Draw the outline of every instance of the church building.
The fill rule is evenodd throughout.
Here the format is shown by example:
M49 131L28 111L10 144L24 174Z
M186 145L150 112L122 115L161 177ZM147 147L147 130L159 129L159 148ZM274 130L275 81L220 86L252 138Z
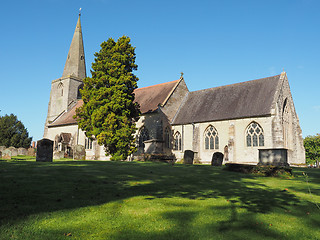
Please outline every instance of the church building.
M285 158L290 165L300 165L305 164L305 151L303 145L302 133L290 89L287 74L283 72L278 75L240 83L190 92L182 75L178 80L141 88L135 90L135 101L140 104L141 116L136 125L137 129L136 136L137 152L133 155L153 154L173 156L178 160L183 158L186 150L193 151L195 160L201 163L211 163L213 158L220 158L223 163L236 163L257 164L263 158L271 158L275 161L279 158ZM98 160L108 160L103 147L98 145L96 141L91 141L78 126L76 121L73 117L77 108L83 104L79 90L83 85L82 81L86 76L85 58L80 18L80 14L79 17L63 72L62 77L52 81L48 112L43 136L54 141L54 156L58 158L72 154L72 149L77 145L84 145L87 159Z

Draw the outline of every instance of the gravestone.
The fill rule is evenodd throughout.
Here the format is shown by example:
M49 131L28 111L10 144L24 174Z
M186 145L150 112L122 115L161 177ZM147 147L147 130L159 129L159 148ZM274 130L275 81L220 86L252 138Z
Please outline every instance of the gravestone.
M18 155L27 155L27 149L23 148L18 148Z
M217 152L213 154L211 164L213 166L222 166L223 160L223 156L225 155L221 154L223 153Z
M64 153L65 155L64 151L54 151L53 154L53 159L56 160L64 158Z
M85 151L85 147L82 145L75 145L73 148L73 155L74 159L79 160L85 160L86 153Z
M36 154L36 149L31 147L27 149L27 151L26 155L29 156L35 156Z
M194 156L194 152L190 150L185 150L184 153L184 164L193 164Z
M277 166L289 166L288 161L288 153L287 149L259 149L259 161L258 165L265 166L270 166L268 165Z
M44 138L38 141L37 142L37 148L36 161L43 162L52 162L53 158L53 141L52 141L48 139Z
M12 154L10 150L8 149L6 149L2 151L2 159L11 159L12 155L10 154Z
M11 152L11 156L17 156L18 154L18 149L17 149L14 147L10 147L8 148Z

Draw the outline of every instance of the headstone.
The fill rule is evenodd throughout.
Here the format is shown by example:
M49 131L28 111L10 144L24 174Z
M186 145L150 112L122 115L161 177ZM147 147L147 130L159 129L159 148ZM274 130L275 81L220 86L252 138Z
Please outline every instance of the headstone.
M27 149L23 148L18 148L18 155L27 155Z
M12 157L13 156L17 156L18 154L18 149L17 149L14 147L10 147L8 148L11 152Z
M288 153L287 149L259 149L259 161L258 165L267 166L271 165L274 166L289 166L288 161Z
M79 160L85 160L86 153L85 148L83 145L75 145L73 148L73 155L74 159Z
M223 160L224 155L222 153L218 152L217 152L213 154L211 164L213 166L222 166Z
M37 142L37 148L36 161L43 162L52 162L53 158L53 141L52 141L48 139L44 138L38 141Z
M9 149L8 149L6 149L2 151L2 159L11 159L11 155L12 157L11 152Z
M29 156L35 156L36 154L36 149L35 149L31 147L27 149L27 151L26 155Z
M194 156L194 152L190 150L185 150L184 153L184 164L193 164Z
M54 151L53 154L53 158L54 160L58 160L64 158L64 153L65 155L64 151Z

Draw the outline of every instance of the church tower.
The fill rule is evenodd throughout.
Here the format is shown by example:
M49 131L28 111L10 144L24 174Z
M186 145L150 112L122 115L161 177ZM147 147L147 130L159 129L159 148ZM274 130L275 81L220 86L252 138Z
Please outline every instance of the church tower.
M82 16L79 12L79 17L76 26L73 37L67 57L63 73L61 78L52 81L51 86L50 98L48 106L48 110L44 133L44 138L46 138L48 130L48 125L58 119L63 113L68 111L80 98L79 89L83 84L82 80L86 77L86 73L85 58L81 24L80 18Z

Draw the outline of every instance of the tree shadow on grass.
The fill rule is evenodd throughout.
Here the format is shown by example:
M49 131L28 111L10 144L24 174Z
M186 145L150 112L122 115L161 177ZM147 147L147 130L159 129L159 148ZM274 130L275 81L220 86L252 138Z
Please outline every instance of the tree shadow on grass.
M229 221L220 221L219 226L208 226L203 230L210 231L210 227L219 228L220 231L228 231L228 225L238 222L236 208L243 208L248 211L249 221L254 221L253 213L269 213L276 209L286 210L289 206L299 205L300 201L295 195L288 192L270 188L256 180L255 176L223 171L219 168L213 168L209 166L190 166L178 165L172 166L165 164L155 163L75 161L44 163L18 161L14 162L0 162L0 224L13 223L33 214L78 208L103 204L113 201L117 201L137 196L144 196L151 201L157 198L173 198L177 197L188 199L219 199L224 198L232 203L230 207L231 213ZM185 211L167 212L164 217L180 223L183 228L172 230L177 232L188 233L185 229L197 213ZM145 239L152 236L155 240L160 237L156 233L151 236L147 234ZM243 222L235 224L234 228L243 228ZM267 232L276 238L276 233ZM167 236L173 234L170 229ZM166 236L166 230L160 236ZM183 235L185 238L179 239L193 239ZM315 221L314 225L319 224Z

